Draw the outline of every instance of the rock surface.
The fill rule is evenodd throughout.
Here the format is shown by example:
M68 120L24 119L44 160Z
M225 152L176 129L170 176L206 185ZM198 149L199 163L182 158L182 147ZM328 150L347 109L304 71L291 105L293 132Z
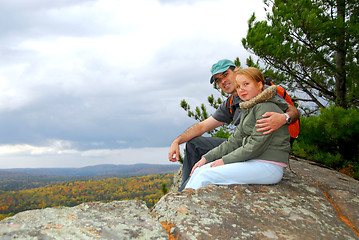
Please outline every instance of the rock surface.
M212 185L194 191L189 189L181 192L176 192L176 188L172 188L172 192L162 197L158 203L150 210L139 200L105 203L87 203L71 208L61 207L27 211L0 221L0 239L177 239L312 239L359 239L359 182L343 174L304 160L291 160L290 165L294 172L287 169L283 179L278 185L241 185L219 186Z
M296 174L286 169L284 178L278 185L251 185L209 186L194 191L188 188L182 192L174 192L163 197L152 210L160 221L169 221L173 225L172 234L180 239L358 239L359 213L359 186L358 181L332 170L314 165L308 162L291 160L291 167Z
M151 215L147 207L143 201L135 200L129 201L114 201L110 203L99 203L101 202L86 203L73 207L66 207L48 208L40 210L32 210L19 213L12 217L0 221L0 239L4 240L11 239L66 239L70 240L81 239L154 239L168 239L168 235L161 224Z

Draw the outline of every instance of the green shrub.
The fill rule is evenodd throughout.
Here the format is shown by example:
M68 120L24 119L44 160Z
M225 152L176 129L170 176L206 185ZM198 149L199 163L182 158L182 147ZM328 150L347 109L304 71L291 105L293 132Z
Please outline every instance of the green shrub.
M229 137L232 133L227 130L223 129L225 128L220 128L213 137L217 137L221 138L228 139Z
M353 173L358 179L359 161L359 143L357 139L359 132L359 110L356 108L344 109L339 107L331 106L330 108L322 109L319 116L301 117L301 126L300 135L293 145L293 154L306 159L321 163L338 170L350 167L351 171L355 171Z

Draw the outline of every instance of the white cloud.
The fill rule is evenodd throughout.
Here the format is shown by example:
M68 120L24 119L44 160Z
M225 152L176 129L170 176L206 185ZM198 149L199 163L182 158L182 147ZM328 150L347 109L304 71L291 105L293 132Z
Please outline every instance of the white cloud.
M33 155L41 155L54 154L73 153L74 151L75 150L71 150L72 145L71 142L67 141L59 140L49 140L47 145L41 146L35 146L28 144L3 145L0 145L0 156L6 156L15 154L16 155L24 155L28 154Z
M124 152L117 152L120 148L137 149L150 152L152 148L158 149L169 145L174 138L194 123L179 106L181 99L187 99L192 108L206 101L208 95L215 92L209 83L209 70L212 64L222 58L234 59L239 56L242 61L249 55L241 46L241 39L246 35L248 19L254 11L263 18L262 0L244 2L233 0L171 1L141 0L84 0L80 1L14 0L10 1L0 0L0 27L2 31L0 38L1 67L0 72L0 155L6 153L7 158L13 157L23 164L25 160L19 156L29 156L27 165L35 164L37 158L44 159L47 154L61 162L60 158L69 161L75 156L83 161L92 154L99 156L103 154L109 161ZM60 139L57 146L51 139ZM143 156L141 161L148 161Z
M61 146L54 146L40 147L28 145L14 145L8 146L4 145L0 147L0 169L15 168L23 168L27 167L34 168L58 168L81 167L100 164L135 164L139 163L160 164L180 164L178 163L171 163L167 157L168 147L156 148L139 148L117 149L100 149L83 151L75 149L65 149Z

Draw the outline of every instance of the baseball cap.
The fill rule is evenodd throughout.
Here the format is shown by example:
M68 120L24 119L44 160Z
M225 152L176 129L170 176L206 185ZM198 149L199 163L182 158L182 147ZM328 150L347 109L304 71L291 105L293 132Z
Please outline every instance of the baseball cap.
M223 59L221 60L220 60L216 63L212 65L211 72L212 75L210 79L210 81L211 85L214 81L214 80L213 76L219 73L225 72L228 68L232 66L236 67L236 66L233 61L231 61L227 59Z

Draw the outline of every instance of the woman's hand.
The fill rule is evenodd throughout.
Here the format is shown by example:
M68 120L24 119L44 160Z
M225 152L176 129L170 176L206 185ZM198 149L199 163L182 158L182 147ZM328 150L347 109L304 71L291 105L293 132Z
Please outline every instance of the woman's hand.
M211 167L215 167L219 166L224 165L223 159L219 159L215 161L209 166Z
M191 174L190 172L190 177L192 175L195 169L204 165L204 163L205 165L207 161L206 160L203 156L202 159L196 163L192 169Z

